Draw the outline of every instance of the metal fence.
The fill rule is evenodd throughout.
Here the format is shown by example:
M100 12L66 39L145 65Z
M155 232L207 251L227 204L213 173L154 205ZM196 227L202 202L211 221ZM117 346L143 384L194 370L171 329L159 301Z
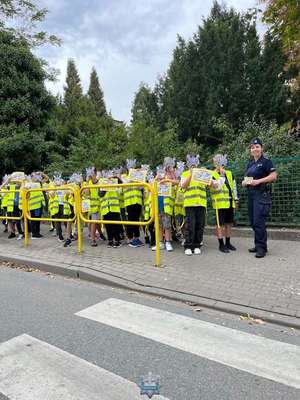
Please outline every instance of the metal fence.
M273 200L271 213L269 219L268 225L282 227L300 227L300 156L298 157L274 158L272 160L278 173L278 180L273 184L272 197ZM241 187L241 183L245 173L246 162L235 162L227 167L233 172L237 182L240 201L240 206L236 213L235 219L236 225L244 226L249 225L247 206L247 189ZM213 225L215 222L215 214L211 207L211 203L208 206L208 223Z

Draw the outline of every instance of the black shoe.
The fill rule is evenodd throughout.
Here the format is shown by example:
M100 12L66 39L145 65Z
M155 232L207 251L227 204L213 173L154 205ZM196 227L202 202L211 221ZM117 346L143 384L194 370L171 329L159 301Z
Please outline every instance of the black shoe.
M266 253L262 251L258 251L255 256L257 258L264 258L266 254Z
M120 242L115 242L113 245L114 248L118 248L121 247L121 246Z
M107 245L107 247L112 248L114 247L114 243L111 241L109 241Z
M54 232L54 228L50 228L52 229L49 229L49 232Z
M16 238L16 234L14 233L10 233L8 237L8 239L15 238Z
M256 253L257 251L258 250L254 247L247 250L251 253ZM267 248L264 252L263 250L264 253L268 253L268 252Z
M3 233L7 233L8 232L8 228L6 227L3 232Z
M43 235L41 234L37 234L36 237L41 238L43 238Z
M231 244L226 244L226 248L229 250L234 251L236 251L236 247Z
M223 253L229 253L229 251L227 247L223 244L224 245L220 245L219 247L219 251L221 251Z
M97 247L98 245L95 240L91 242L91 247Z
M72 246L71 245L72 242L71 239L68 238L68 240L67 238L64 244L64 247Z

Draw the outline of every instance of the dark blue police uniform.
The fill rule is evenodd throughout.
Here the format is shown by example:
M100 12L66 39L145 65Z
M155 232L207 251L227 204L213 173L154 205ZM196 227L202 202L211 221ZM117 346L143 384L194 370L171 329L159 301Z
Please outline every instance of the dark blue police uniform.
M255 245L256 253L263 255L267 252L267 240L266 221L270 211L272 202L271 195L271 184L261 184L256 186L248 186L248 210L250 223L255 235ZM247 165L245 176L252 177L256 180L266 177L275 171L272 161L262 156L261 158L256 161L249 161Z

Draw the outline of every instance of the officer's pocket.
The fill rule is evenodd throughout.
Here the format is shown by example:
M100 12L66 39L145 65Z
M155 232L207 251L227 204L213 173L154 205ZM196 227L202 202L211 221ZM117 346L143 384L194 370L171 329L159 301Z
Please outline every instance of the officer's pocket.
M259 203L260 213L262 217L268 217L271 209L271 204L263 201L260 201Z

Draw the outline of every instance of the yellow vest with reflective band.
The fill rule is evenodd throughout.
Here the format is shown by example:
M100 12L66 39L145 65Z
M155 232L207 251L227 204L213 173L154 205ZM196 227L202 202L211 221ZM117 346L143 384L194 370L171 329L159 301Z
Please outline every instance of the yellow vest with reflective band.
M147 221L151 218L152 214L152 209L151 196L151 192L149 192L146 188L144 198L144 220Z
M184 203L184 191L179 185L176 189L175 201L174 208L174 212L175 216L180 215L181 215L185 216Z
M142 190L136 187L129 187L123 189L124 193L124 203L125 207L127 207L131 205L138 204L143 205ZM125 178L127 177L126 175Z
M35 210L40 208L43 206L45 206L45 202L43 193L42 191L37 189L38 190L31 191L30 193L29 202L28 204L29 210Z
M0 195L2 196L1 207L2 209L6 207L7 207L7 202L9 193L6 193L4 192ZM3 190L7 190L5 189L3 188Z
M174 187L172 184L172 194L171 196L167 196L163 197L164 213L169 215L171 216L173 215L175 199L175 194Z
M226 209L230 208L230 193L225 183L224 183L222 187L219 189L215 189L212 187L210 187L211 198L212 200L212 205L214 209ZM231 191L233 197L234 188L233 177L231 171L225 171L225 172ZM213 177L217 180L221 178L221 176L217 171L213 171ZM232 205L234 209L235 207L235 203L233 198L232 199Z
M100 198L98 194L98 188L89 188L90 194L89 199L90 197L90 209L89 211L91 214L99 212L100 206ZM88 185L93 185L92 180L91 182L90 180Z
M120 208L119 195L118 191L107 191L104 196L104 197L101 198L101 215L104 216L110 212L120 213Z
M198 206L207 207L207 201L206 186L196 181L191 180L189 186L185 189L183 189L184 193L184 207L194 207ZM190 171L185 171L182 175L182 179L187 179L189 177Z
M7 198L7 212L13 212L14 207L14 203L16 192L10 192L6 194L8 195ZM14 184L9 184L9 189L7 190L16 190L16 185Z
M18 206L20 210L23 210L23 188L25 188L21 186L20 188L19 197L19 202Z
M52 198L51 196L49 197L48 208L49 212L51 217L59 213L59 199L57 194L56 192ZM71 212L70 205L66 194L64 194L63 199L63 215L65 216L69 216Z

